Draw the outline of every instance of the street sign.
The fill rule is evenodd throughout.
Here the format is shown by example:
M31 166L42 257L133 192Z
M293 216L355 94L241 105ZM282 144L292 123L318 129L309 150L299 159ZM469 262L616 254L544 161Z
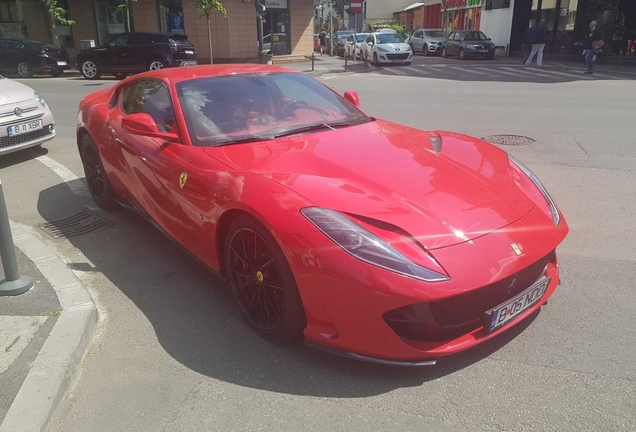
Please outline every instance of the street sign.
M362 11L362 0L352 0L350 4L350 11L353 13L358 13Z

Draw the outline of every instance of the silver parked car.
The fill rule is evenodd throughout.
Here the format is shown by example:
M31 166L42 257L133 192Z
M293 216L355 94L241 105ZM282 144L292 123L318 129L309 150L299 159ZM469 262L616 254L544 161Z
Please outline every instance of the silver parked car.
M425 56L436 53L441 53L443 43L446 38L446 35L444 31L440 29L419 29L413 33L410 38L409 43L414 53L421 52Z
M0 155L10 153L31 147L38 146L54 138L56 134L54 116L43 98L31 88L16 81L0 76Z

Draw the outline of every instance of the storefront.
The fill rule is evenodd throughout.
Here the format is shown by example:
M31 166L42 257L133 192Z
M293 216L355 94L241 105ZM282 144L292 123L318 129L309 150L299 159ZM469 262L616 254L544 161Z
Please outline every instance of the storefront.
M263 17L263 31L264 49L271 49L274 55L287 55L291 54L290 13L288 0L265 0L266 11Z
M442 6L443 10L442 27L447 34L453 30L479 30L480 27L482 0L442 0Z

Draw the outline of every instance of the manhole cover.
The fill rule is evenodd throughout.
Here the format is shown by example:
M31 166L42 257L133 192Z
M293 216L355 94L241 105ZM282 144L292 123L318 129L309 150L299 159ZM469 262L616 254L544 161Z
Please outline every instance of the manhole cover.
M528 137L513 135L494 135L482 138L483 140L493 144L499 145L514 146L522 146L532 144L536 141Z
M81 235L96 231L113 225L113 224L102 219L87 211L83 211L72 216L56 221L45 223L40 226L44 231L56 238L67 238Z

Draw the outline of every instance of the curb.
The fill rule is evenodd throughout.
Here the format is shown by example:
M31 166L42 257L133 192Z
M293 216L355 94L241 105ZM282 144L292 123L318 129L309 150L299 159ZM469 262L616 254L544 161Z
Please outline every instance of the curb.
M62 311L48 337L41 349L0 427L0 432L25 432L46 431L56 411L63 401L68 390L75 379L78 367L85 355L95 330L98 316L96 308L86 288L56 253L35 236L26 226L10 221L15 245L34 263L56 292Z

